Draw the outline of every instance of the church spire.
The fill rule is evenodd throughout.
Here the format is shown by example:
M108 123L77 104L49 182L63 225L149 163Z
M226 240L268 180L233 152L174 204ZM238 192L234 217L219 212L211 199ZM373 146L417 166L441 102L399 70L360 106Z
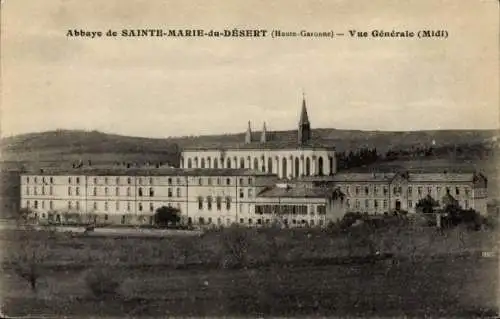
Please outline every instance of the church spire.
M303 94L302 107L300 116L299 125L299 126L305 124L310 124L309 122L306 105L305 96L303 92Z
M310 141L311 134L310 123L308 117L305 98L304 93L303 95L302 107L301 111L299 123L298 128L298 142L300 145L305 144Z
M251 123L252 122L248 121L248 126L245 137L245 143L247 143L247 144L252 142L252 136L251 127Z
M267 141L267 133L266 124L264 121L263 126L263 127L261 135L261 140L260 138L261 143L266 143Z

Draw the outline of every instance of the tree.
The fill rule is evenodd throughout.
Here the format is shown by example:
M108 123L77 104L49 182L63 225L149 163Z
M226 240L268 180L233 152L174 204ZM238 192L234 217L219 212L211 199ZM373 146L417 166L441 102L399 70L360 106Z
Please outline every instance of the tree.
M435 208L439 206L439 203L429 195L428 195L416 203L416 209L424 214L432 214L435 212Z
M180 217L180 210L176 208L172 207L162 206L157 209L154 216L154 223L159 226L162 227L175 226L179 223L180 223L181 218Z

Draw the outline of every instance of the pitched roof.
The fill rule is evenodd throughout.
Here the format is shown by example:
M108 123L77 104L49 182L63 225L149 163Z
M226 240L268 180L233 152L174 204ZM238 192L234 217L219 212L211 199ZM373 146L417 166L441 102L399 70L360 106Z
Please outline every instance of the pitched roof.
M275 176L275 174L247 169L203 169L199 168L191 169L169 168L126 168L114 167L104 168L82 167L84 168L66 169L45 169L42 171L32 171L21 174L24 175L72 175L95 176Z
M475 173L409 173L409 181L412 182L445 182L443 181L450 182L473 182L475 177Z
M283 187L274 187L264 191L259 194L258 193L258 197L273 198L279 197L290 198L324 198L328 196L331 192L331 190L324 189L318 188L294 187L287 188Z
M300 178L301 181L311 182L315 181L322 182L329 182L327 181L336 182L388 182L393 179L396 173L338 173L338 174L327 176L307 176Z

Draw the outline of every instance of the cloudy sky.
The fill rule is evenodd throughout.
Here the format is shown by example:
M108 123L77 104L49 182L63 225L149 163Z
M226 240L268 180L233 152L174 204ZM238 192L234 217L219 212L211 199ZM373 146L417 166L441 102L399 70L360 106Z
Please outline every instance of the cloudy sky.
M296 125L303 91L306 95L312 128L325 127L343 129L394 130L496 128L499 120L498 31L498 0L456 1L373 1L268 1L237 1L215 0L194 1L86 0L4 0L2 4L1 87L1 128L3 136L29 132L63 129L97 130L129 135L158 137L239 132L244 131L249 120L259 130L264 120L270 130L294 129ZM448 30L448 39L366 39L345 37L334 39L285 38L280 39L124 38L67 38L68 29L95 31L120 30L125 28L195 28L212 29L253 28L288 31L333 31L346 33L350 30L418 31L423 29Z

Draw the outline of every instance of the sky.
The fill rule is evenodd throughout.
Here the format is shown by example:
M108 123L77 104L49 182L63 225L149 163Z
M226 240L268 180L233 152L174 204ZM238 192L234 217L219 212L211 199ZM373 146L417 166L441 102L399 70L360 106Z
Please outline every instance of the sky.
M244 132L250 120L254 130L261 130L264 120L268 130L288 130L297 128L302 97L304 92L312 128L376 130L465 129L497 129L499 122L499 36L498 0L404 1L309 1L303 0L245 1L207 0L201 1L79 0L3 0L1 14L1 136L59 129L95 130L133 136L160 137ZM230 38L218 39L196 38L72 38L66 36L68 30L102 31L138 28L187 29L259 29L289 31L333 31L347 34L338 38ZM419 31L425 29L449 31L447 39L352 38L348 36L349 30Z

